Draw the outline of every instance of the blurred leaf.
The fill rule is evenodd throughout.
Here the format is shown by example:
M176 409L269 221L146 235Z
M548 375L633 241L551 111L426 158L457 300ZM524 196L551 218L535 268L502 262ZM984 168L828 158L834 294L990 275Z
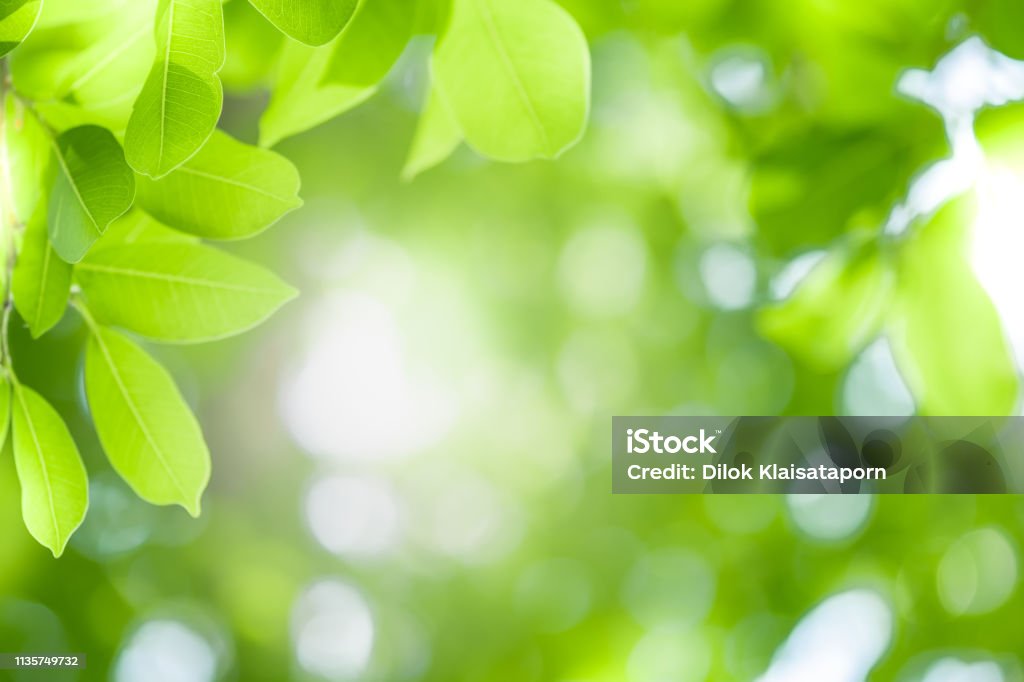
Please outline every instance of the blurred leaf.
M89 341L85 370L85 386L91 412L100 441L113 467L142 499L157 505L179 504L193 516L199 516L201 496L210 477L210 458L200 427L168 372L140 348L118 333L95 326Z
M412 33L416 12L415 5L407 0L362 0L355 16L334 44L325 70L324 81L333 85L356 86L373 86L380 82L388 73L403 51Z
M121 147L108 130L92 125L70 129L57 137L54 147L58 170L49 201L48 220L50 240L58 254L67 262L78 262L113 220L128 210L132 203L135 191L134 175L126 163Z
M984 150L987 161L991 164L999 164L1019 173L1024 172L1024 103L1014 103L1003 106L983 109L975 116L975 133L978 141Z
M5 452L6 441L11 421L11 386L6 376L6 370L0 373L0 453Z
M973 27L991 47L1015 59L1024 59L1024 4L1014 0L978 0L970 4L970 15Z
M128 162L136 171L154 177L161 177L190 158L206 141L212 133L220 115L223 96L221 83L217 75L225 60L224 27L220 0L161 0L157 13L156 30L157 58L134 105L125 134L125 151Z
M320 84L331 53L331 45L315 48L292 41L286 41L281 52L275 79L275 87L268 106L260 120L260 146L271 147L284 138L300 133L360 104L373 94L377 88L325 85Z
M452 154L462 139L461 133L446 104L442 99L436 88L431 88L421 114L402 174L403 179L411 180L424 171L442 162Z
M762 310L758 317L759 329L763 335L786 348L819 370L830 371L842 368L879 332L892 289L893 277L890 264L872 240L846 249L840 249L826 256L800 283L792 295L784 301Z
M219 77L228 89L245 90L266 85L271 79L274 63L284 41L284 36L246 1L240 0L224 4L226 48L226 60Z
M75 22L38 28L11 57L11 75L16 88L22 97L33 100L33 105L51 127L60 130L87 124L101 125L120 135L125 129L134 101L142 86L155 55L152 27L157 0L137 0L123 7L113 4L99 8L94 13L78 18ZM47 2L43 12L44 18L51 3Z
M356 8L357 0L249 0L252 5L280 30L292 38L308 45L317 46L325 44L338 35L351 17Z
M4 56L20 44L34 27L37 21L42 5L41 0L0 0L0 57Z
M907 104L884 126L851 129L804 126L780 135L754 153L750 195L750 211L758 226L757 240L772 255L788 257L799 249L827 244L843 233L856 228L880 228L895 203L903 197L913 177L928 162L942 157L948 151L942 119L922 105Z
M969 231L976 209L974 195L966 195L949 203L930 220L919 228L903 246L899 266L896 308L889 322L890 340L897 365L916 399L921 413L928 415L1008 415L1016 405L1019 387L1016 367L995 308L973 273L967 261Z
M286 213L302 205L297 195L300 184L299 173L287 159L271 151L241 143L217 130L204 147L187 162L159 180L140 177L138 184L138 204L158 220L185 232L212 239L237 239L251 236L267 228Z
M580 138L587 120L590 91L590 55L582 32L567 12L549 0L522 0L518 2L497 2L493 0L454 0L451 22L435 50L432 73L468 143L483 154L502 161L522 161L538 157L554 158Z
M33 338L37 338L59 322L65 312L70 288L72 266L61 259L50 245L48 234L45 211L38 211L26 228L13 274L12 289L15 306L29 328Z
M38 542L50 549L56 558L62 554L69 538L84 519L88 503L88 484L87 475L74 442L64 422L54 408L33 390L14 382L13 429L14 457L22 492L22 512L27 529Z
M412 30L413 8L400 0L366 0L360 6L352 20L338 36L327 45L315 48L287 40L279 59L274 92L260 122L260 145L272 146L282 139L318 125L360 104L373 94L380 80L384 78L403 50Z
M215 249L197 244L140 243L95 251L75 267L75 278L81 286L90 310L99 322L123 328L153 339L171 342L192 342L213 340L242 332L261 322L297 293L270 271Z
M50 160L51 150L50 138L37 119L28 113L23 104L16 97L7 97L4 103L3 133L6 150L7 177L9 182L14 214L18 221L24 223L33 215L41 195Z
M151 0L133 0L125 9L110 17L101 39L93 41L68 61L61 73L62 81L57 93L63 102L78 108L89 121L109 127L116 131L124 131L131 114L132 104L142 88L147 76L148 66L154 61L155 49L152 38L153 13L157 4Z
M137 0L46 0L39 21L39 28L49 28L82 22L111 11L121 11ZM144 2L149 0L139 0Z

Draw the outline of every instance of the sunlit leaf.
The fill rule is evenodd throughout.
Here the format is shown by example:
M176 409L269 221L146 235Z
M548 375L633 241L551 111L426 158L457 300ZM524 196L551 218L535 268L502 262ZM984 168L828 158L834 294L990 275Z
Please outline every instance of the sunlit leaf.
M44 211L39 211L27 225L13 275L12 288L16 308L28 326L33 337L39 337L58 322L65 312L70 288L72 266L59 257L50 245Z
M201 497L210 476L210 458L200 427L167 371L144 351L123 336L111 330L96 327L92 331L86 356L85 383L90 409L100 441L113 467L142 499L155 504L179 504L194 516L198 516Z
M148 2L148 0L46 0L39 21L39 28L50 28L83 22L111 11L121 11L126 9L129 4L137 1Z
M514 3L495 0L454 0L451 21L434 53L432 73L468 143L483 154L503 161L521 161L538 157L555 158L581 136L589 113L590 67L588 48L582 32L568 13L550 0L522 0Z
M14 383L12 412L14 458L22 493L22 513L27 529L38 542L51 550L55 557L62 554L69 538L83 521L88 504L88 484L87 475L76 446L64 422L51 405L37 393L21 384Z
M187 162L159 180L140 178L138 184L138 203L158 220L185 232L212 239L235 239L250 236L268 227L286 213L300 206L302 202L297 195L300 183L298 172L288 160L273 152L239 142L218 130L200 152Z
M408 180L442 162L451 155L462 139L462 135L446 104L436 89L431 88L419 120L409 153L402 171L403 178Z
M67 262L78 262L113 220L127 211L133 201L135 190L134 175L126 163L123 150L110 132L97 126L82 126L62 133L55 141L55 157L58 170L49 201L48 221L50 240L58 254Z
M0 0L0 57L4 56L20 44L34 27L39 16L42 5L41 0Z
M196 244L140 243L95 251L75 267L75 276L87 300L89 308L99 322L126 329L156 340L175 342L205 341L232 335L249 329L262 321L295 295L295 291L272 273L258 266L212 248Z
M760 330L768 338L780 344L817 369L828 371L842 368L879 332L892 289L893 277L890 263L874 244L869 242L831 253L806 276L788 299L761 311L758 320Z
M220 0L161 0L157 13L156 28L156 60L135 103L125 134L125 151L128 162L136 171L154 177L161 177L187 160L203 145L212 133L220 116L223 95L221 83L217 75L225 60L224 25Z
M900 371L917 400L921 413L933 415L1008 415L1016 404L1019 388L1016 366L996 310L966 261L969 231L976 209L973 195L967 195L948 204L927 223L919 227L913 238L903 245L899 266L896 308L891 318L889 332L893 353Z
M11 386L4 373L0 373L0 452L4 451L11 421Z
M43 186L50 163L52 149L50 139L46 131L17 98L9 96L4 103L5 108L2 129L6 151L7 174L15 218L24 224L32 216L42 195Z
M269 85L272 79L275 60L285 39L283 35L246 1L240 0L224 4L226 48L226 61L219 75L225 87L231 90L246 90L256 87Z
M308 45L318 46L327 43L337 35L350 19L356 7L357 0L249 0L251 4L284 33L293 38Z
M388 72L401 53L411 33L415 9L401 0L365 0L340 35L325 46L314 48L292 41L286 42L278 65L275 88L268 107L260 121L260 143L264 146L271 146L284 138L309 129L360 104L374 93L379 82Z
M388 73L404 49L411 35L416 15L416 6L406 0L362 0L355 16L334 44L324 75L324 80L334 85L361 86L371 86L380 82Z
M195 243L198 238L168 227L159 222L139 208L133 209L112 223L94 246L97 250L110 247L149 242L164 242Z

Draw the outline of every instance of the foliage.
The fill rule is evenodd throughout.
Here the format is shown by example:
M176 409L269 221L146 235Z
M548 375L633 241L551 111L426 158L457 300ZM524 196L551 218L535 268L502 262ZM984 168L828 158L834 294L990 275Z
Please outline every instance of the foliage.
M296 294L268 270L195 240L237 240L255 236L300 205L298 172L286 158L265 148L362 102L378 87L415 33L435 33L437 84L409 164L410 175L442 161L463 137L480 152L505 161L557 156L580 137L587 117L590 78L587 45L572 18L549 0L510 4L483 0L458 0L449 17L446 3L387 0L286 2L251 0L252 7L285 35L275 64L253 54L264 47L242 44L230 59L222 0L107 0L84 7L69 1L0 3L0 54L5 55L2 89L4 278L7 290L4 319L4 429L13 420L12 441L22 487L23 512L29 532L58 556L84 517L88 493L80 456L58 412L40 395L19 381L5 335L14 309L37 339L57 324L70 304L89 326L84 384L96 432L111 464L140 497L155 504L179 504L195 516L210 475L210 455L191 409L166 370L123 331L160 343L190 343L224 338L256 326ZM218 129L224 98L221 72L228 65L228 75L248 72L250 82L276 81L261 127L261 147L247 144ZM251 25L262 20L233 0L227 14Z

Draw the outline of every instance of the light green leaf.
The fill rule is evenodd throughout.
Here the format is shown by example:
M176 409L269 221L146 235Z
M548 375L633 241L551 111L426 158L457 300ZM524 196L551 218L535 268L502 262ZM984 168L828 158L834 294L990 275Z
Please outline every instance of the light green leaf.
M0 453L3 452L9 430L11 419L11 387L4 373L0 373Z
M199 425L168 372L144 351L123 336L113 331L96 327L91 335L86 356L85 377L86 394L99 439L113 467L142 499L157 505L179 504L194 516L199 516L201 496L210 477L210 456Z
M123 328L153 339L171 342L192 342L216 339L242 332L260 323L295 295L296 291L267 270L216 249L196 244L144 243L95 251L75 267L75 274L95 318L102 323Z
M424 171L442 162L451 155L462 139L462 135L446 104L442 99L436 88L431 88L419 120L409 153L402 172L403 179L411 180Z
M433 55L432 72L467 142L483 154L502 161L522 161L539 157L553 158L575 143L583 133L588 113L590 84L590 61L585 36L568 13L550 0L454 0L451 21Z
M929 415L1009 415L1017 403L1019 383L1015 364L997 312L967 262L969 230L976 212L974 195L966 195L948 204L902 246L896 306L889 328L890 340L897 365L917 401L921 413Z
M4 56L20 44L32 30L38 19L42 5L41 0L0 0L0 57Z
M325 81L334 85L359 86L373 86L383 80L402 53L411 36L416 16L416 4L405 0L363 0L351 22L333 46L324 76Z
M400 55L410 36L415 9L401 0L365 0L353 18L338 37L323 47L313 48L287 40L281 54L276 77L276 86L268 107L260 121L260 145L269 147L287 137L309 129L360 104L376 92L377 86Z
M123 11L132 3L145 0L46 0L39 21L39 28L49 28L84 22L88 20L112 11Z
M878 334L892 290L893 275L889 261L872 242L837 250L828 255L804 278L791 296L782 303L763 309L758 316L758 328L764 336L783 346L816 369L824 371L833 371L843 367Z
M135 101L142 88L155 55L155 46L152 39L152 23L156 2L152 0L133 0L128 6L110 17L107 30L81 50L75 52L73 58L64 66L59 93L61 104L78 110L80 118L109 128L119 133L125 130Z
M58 170L49 201L48 219L50 240L58 254L67 262L78 262L112 221L130 208L135 194L134 175L126 163L122 149L108 130L92 125L74 128L61 134L54 143Z
M28 326L33 338L37 338L55 325L62 317L66 308L70 289L72 266L61 259L50 245L44 211L39 211L27 225L13 275L12 288L16 308Z
M275 84L270 101L260 120L260 145L266 147L274 145L283 139L314 127L360 104L374 94L376 87L333 85L321 83L334 44L316 48L288 40L283 46L276 71Z
M220 0L161 0L157 13L156 32L156 60L135 103L125 134L125 151L128 162L137 172L154 177L161 177L186 161L199 150L213 132L220 115L223 96L222 86L217 75L225 60L224 24Z
M7 179L10 184L12 206L15 218L21 223L26 223L34 213L42 194L42 190L50 162L52 149L49 135L34 116L30 115L17 97L7 97L2 125L4 142L6 146Z
M351 17L357 4L357 0L250 0L251 4L281 31L292 38L308 45L317 46L325 44L338 35Z
M94 246L95 250L138 243L157 242L197 243L198 238L178 231L168 227L157 221L140 209L134 208L120 218L114 221Z
M13 442L14 458L22 493L22 512L27 529L38 542L51 550L56 558L62 554L69 538L84 519L88 505L88 484L87 475L76 446L65 424L54 408L36 392L16 382L13 391Z
M35 108L54 129L63 130L80 125L93 124L106 127L119 136L123 135L132 107L154 60L153 22L157 0L134 0L123 7L105 6L73 23L43 28L52 0L45 5L39 27L11 57L11 76L20 95L33 101Z
M300 184L299 173L287 159L271 151L244 144L218 131L192 159L158 181L142 177L138 181L138 204L158 220L185 232L211 239L237 239L251 236L270 226L286 213L302 205L297 195Z
M272 78L275 61L285 37L246 1L239 0L224 4L226 47L226 62L219 75L225 87L230 90L241 91L268 86Z

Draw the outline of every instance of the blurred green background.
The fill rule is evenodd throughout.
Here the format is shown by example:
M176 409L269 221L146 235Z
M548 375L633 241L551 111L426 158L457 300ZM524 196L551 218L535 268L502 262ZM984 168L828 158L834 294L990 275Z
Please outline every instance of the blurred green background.
M902 236L977 179L975 111L1024 97L1024 10L1008 2L770 0L565 0L592 43L594 91L590 123L583 141L557 161L503 166L465 150L410 183L398 179L423 95L428 44L414 39L378 96L337 120L278 146L302 171L305 207L240 249L301 288L302 297L252 334L200 347L155 347L199 412L214 458L214 473L201 518L143 503L111 472L86 418L80 378L83 329L73 314L39 343L16 330L19 375L59 407L71 423L92 478L90 515L60 561L31 540L19 520L17 484L9 449L0 460L0 651L85 652L87 671L0 673L1 679L178 682L265 680L688 682L703 680L899 680L995 682L1024 679L1020 562L1024 504L1018 497L610 496L609 428L612 414L909 414L923 407L876 322L900 302L876 291L872 314L849 302L842 282L826 282L810 313L771 322L767 315L819 259ZM1021 340L1019 182L982 196L980 217L965 220L989 241L964 260L980 280L1012 349ZM251 142L265 101L260 79L272 57L265 28L243 2L229 3L226 129ZM954 321L935 334L936 354L952 376L991 346L956 330L971 323L971 298L935 299ZM986 411L985 388L954 384L956 400L930 403ZM925 268L921 286L940 295L945 270ZM1002 379L1016 391L1019 367Z

